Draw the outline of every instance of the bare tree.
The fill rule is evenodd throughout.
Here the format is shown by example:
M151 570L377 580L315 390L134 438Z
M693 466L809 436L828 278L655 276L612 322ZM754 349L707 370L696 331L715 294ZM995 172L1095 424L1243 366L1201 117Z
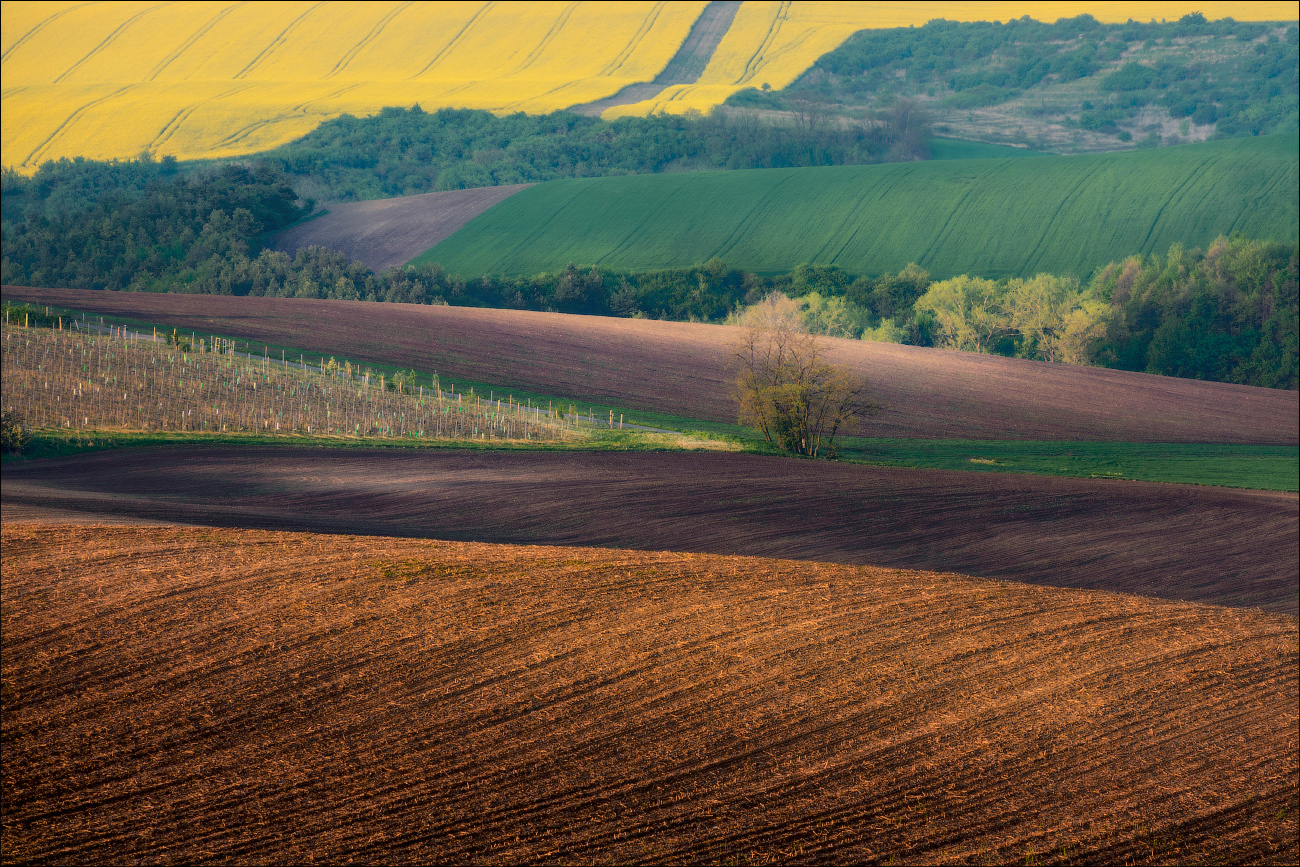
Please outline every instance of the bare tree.
M826 362L818 338L808 333L802 322L797 304L781 293L775 293L747 310L741 322L743 330L734 350L737 373L735 392L741 423L756 427L768 441L787 451L817 457L824 453L834 456L834 437L851 418L879 409L869 397L864 379Z

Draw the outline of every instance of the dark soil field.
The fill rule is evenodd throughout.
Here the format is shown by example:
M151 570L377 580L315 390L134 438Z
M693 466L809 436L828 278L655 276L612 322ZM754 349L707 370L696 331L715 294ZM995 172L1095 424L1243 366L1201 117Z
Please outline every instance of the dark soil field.
M5 297L149 321L169 326L405 367L500 386L706 420L735 422L728 365L735 330L724 326L484 309L314 300L102 292L4 287ZM886 409L854 431L864 436L889 437L1291 444L1300 443L1300 401L1294 392L888 344L826 339L829 357L866 375Z
M923 573L745 558L191 529L58 527L3 525L3 850L6 863L594 862L969 863L1295 863L1300 785L1297 721L1299 654L1296 620L1255 612Z
M274 239L273 248L290 253L306 247L317 246L339 251L377 271L401 265L458 230L479 213L532 184L517 184L475 189L438 192L363 202L330 204L326 214L283 230Z
M1128 592L1154 597L1257 608L1294 617L1300 612L1300 511L1296 494L1134 482L872 467L732 453L481 452L302 448L283 446L172 446L108 451L6 465L3 477L4 521L43 516L48 508L98 520L100 516L235 527L532 544L557 544L751 555L953 572L1053 586Z

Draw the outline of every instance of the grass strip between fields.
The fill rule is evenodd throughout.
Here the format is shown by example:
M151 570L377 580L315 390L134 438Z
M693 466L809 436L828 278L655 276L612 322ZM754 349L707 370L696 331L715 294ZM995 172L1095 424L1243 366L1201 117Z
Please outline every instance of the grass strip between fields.
M1300 490L1300 447L1283 445L1253 445L1210 443L1165 443L969 440L941 439L932 440L846 437L839 446L842 458L876 465L986 472L1003 472L1083 478L1101 478L1191 484L1293 492Z

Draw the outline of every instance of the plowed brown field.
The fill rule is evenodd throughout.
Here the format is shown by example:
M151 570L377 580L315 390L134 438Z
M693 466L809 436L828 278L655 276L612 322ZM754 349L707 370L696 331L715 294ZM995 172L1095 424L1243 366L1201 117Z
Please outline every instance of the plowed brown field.
M377 271L401 265L450 236L475 216L532 184L519 184L422 194L361 202L332 204L326 214L278 233L274 238L273 249L293 253L302 248L317 246L339 251Z
M3 527L3 860L60 863L315 862L918 862L1295 863L1300 784L1297 724L1299 651L1296 620L1253 612L923 573L742 558L212 530L7 526Z
M266 447L173 447L110 451L4 467L4 518L40 517L46 510L224 526L534 544L559 544L755 555L955 572L1056 586L1122 591L1164 598L1260 608L1293 616L1300 612L1300 510L1296 494L1133 482L882 468L729 453L580 453L416 451Z
M723 422L735 421L727 364L735 330L723 326L482 309L313 300L79 291L4 287L5 297L140 319L166 325L408 367L508 387ZM902 437L1290 444L1300 443L1300 398L1293 392L862 341L826 340L830 357L865 374L888 409L859 427L861 435Z

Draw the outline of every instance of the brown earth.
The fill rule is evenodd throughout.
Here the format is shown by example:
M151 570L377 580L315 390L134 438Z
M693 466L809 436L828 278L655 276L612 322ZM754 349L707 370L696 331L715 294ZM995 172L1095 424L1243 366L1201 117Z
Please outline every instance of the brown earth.
M4 297L150 321L178 328L313 350L373 363L388 363L499 386L721 422L735 422L727 361L737 330L725 326L485 309L358 302L39 289L5 286ZM829 357L866 375L887 410L858 427L860 435L897 437L1293 444L1300 442L1300 400L1295 392L879 343L826 338Z
M745 558L185 529L5 526L2 531L4 814L0 840L4 862L81 863L534 862L1285 863L1297 861L1299 652L1296 620L1246 611L920 573Z
M1150 483L871 467L731 453L527 452L219 446L170 446L119 450L6 465L3 475L3 520L41 519L46 508L88 516L236 527L530 544L557 544L751 555L953 572L1060 587L1129 592L1161 598L1260 608L1294 617L1300 614L1300 508L1295 494Z
M517 184L473 189L438 192L352 203L329 204L328 213L291 227L274 236L273 249L291 253L307 247L318 246L338 251L376 271L402 265L453 234L475 216L532 184Z

